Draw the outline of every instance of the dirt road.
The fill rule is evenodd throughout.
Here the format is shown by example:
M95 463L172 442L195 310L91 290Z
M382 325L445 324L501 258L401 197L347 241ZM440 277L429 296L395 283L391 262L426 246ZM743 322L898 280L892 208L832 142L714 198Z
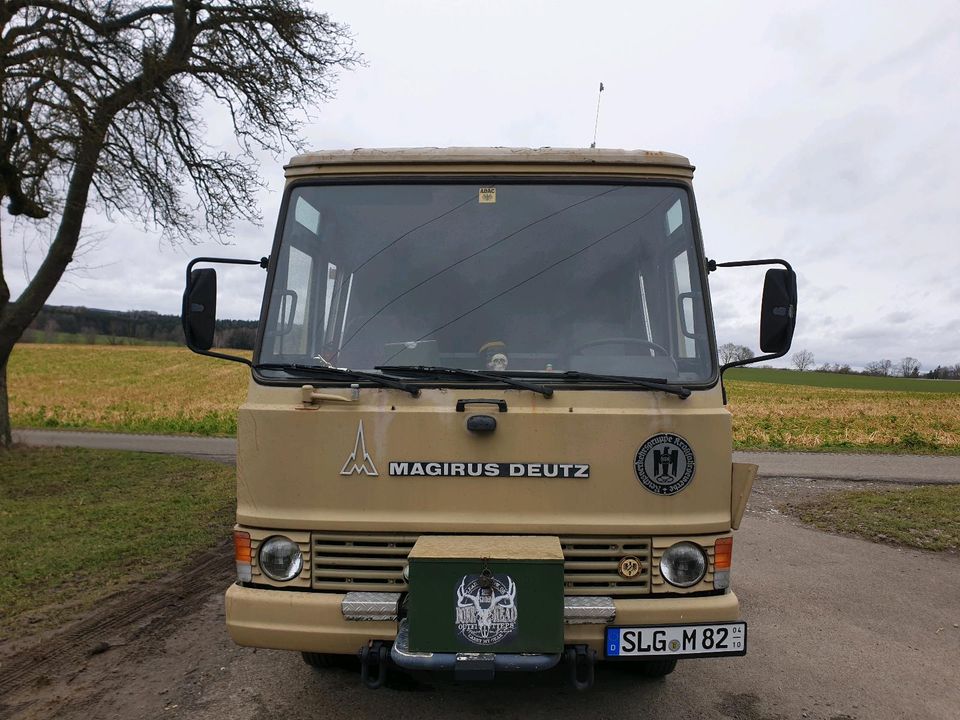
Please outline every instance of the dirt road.
M356 675L346 671L317 672L304 665L296 654L235 647L224 631L222 593L232 573L229 555L203 557L190 573L179 575L103 609L68 634L0 661L0 717L89 719L94 718L352 718L630 717L665 718L876 720L907 718L956 719L960 714L960 561L957 557L900 549L810 530L775 511L779 502L842 486L838 482L768 479L758 483L747 517L735 541L734 581L749 628L750 650L745 658L683 661L666 681L641 681L624 666L599 668L596 688L581 694L567 688L562 673L507 677L492 684L464 685L398 676L389 688L373 691L361 689Z

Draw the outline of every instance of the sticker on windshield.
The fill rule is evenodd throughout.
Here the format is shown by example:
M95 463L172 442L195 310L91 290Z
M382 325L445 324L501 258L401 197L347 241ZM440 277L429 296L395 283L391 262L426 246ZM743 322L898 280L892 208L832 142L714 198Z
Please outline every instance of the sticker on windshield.
M668 433L661 433L651 437L642 444L636 455L635 462L635 472L642 485L651 492L661 495L672 495L684 489L692 479L695 469L695 459L694 454L688 443L680 436Z
M489 204L496 203L496 187L481 187L479 190L479 203L484 204Z

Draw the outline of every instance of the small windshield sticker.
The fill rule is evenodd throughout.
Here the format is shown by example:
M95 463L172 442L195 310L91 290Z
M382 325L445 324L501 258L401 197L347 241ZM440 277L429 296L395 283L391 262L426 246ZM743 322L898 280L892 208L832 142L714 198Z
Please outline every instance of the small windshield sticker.
M651 492L661 495L672 495L679 492L689 484L693 477L695 469L695 459L694 454L688 443L680 436L668 433L662 433L653 436L643 443L635 457L635 472L642 485Z
M479 189L479 203L484 204L489 204L496 203L496 187L483 187Z

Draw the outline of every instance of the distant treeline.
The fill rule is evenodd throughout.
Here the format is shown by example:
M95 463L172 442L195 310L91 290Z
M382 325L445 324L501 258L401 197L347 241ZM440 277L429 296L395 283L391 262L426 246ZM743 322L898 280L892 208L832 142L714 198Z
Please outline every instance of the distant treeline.
M22 342L47 343L76 342L94 344L185 344L180 317L176 315L166 315L150 311L118 311L66 306L45 306L22 338ZM258 321L240 320L218 320L215 343L216 347L227 347L241 349L253 349Z
M923 375L925 377L933 379L949 379L960 380L960 363L950 366L938 366Z

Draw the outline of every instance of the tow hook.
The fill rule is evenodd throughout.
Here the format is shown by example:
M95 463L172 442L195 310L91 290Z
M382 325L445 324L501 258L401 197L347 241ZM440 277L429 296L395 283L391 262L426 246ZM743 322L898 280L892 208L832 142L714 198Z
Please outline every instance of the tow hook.
M383 685L386 679L387 667L387 661L389 650L388 644L381 640L370 640L368 645L360 650L361 680L364 686L370 689L378 689Z
M571 685L578 690L585 690L591 688L594 683L594 673L596 661L596 651L585 645L574 645L566 648L565 654L568 665Z

